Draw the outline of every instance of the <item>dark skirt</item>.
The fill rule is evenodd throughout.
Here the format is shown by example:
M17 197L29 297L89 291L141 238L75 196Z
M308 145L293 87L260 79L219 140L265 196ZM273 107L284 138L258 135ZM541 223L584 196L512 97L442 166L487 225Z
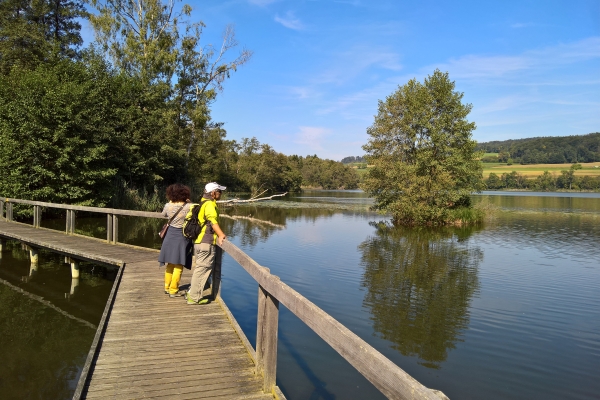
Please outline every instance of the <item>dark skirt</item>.
M190 269L192 264L193 246L190 240L184 237L182 233L182 228L175 228L170 226L164 239L161 248L160 254L158 260L161 266L167 263L184 265L185 268Z

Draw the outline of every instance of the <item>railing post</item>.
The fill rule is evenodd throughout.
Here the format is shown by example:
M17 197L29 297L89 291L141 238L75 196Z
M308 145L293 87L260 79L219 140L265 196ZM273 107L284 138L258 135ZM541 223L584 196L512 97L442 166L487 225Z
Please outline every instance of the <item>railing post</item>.
M275 298L261 286L259 284L258 299L258 315L257 328L256 351L256 373L263 376L263 392L270 393L276 382L277 347L278 317L279 301Z
M76 211L67 209L66 214L66 232L69 236L70 235L74 234L75 220L75 212Z
M13 205L9 200L6 205L6 220L10 222L11 221L13 221Z
M33 211L33 227L35 228L39 228L41 225L41 206L35 205Z
M3 219L4 217L4 200L0 200L0 219Z
M112 217L112 244L116 244L118 241L118 219L117 215L113 214Z
M112 224L112 214L107 214L107 230L106 228L107 234L107 241L108 243L112 243L112 235L113 231Z
M71 210L71 228L70 226L71 233L69 234L74 235L75 233L75 210Z

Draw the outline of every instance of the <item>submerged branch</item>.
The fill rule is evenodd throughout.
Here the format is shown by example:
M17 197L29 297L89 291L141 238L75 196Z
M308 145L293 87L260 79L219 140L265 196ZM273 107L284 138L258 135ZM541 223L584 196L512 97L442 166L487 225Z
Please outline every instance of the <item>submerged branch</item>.
M277 197L285 196L288 192L281 194L271 195L273 196L259 198L260 195L265 192L263 192L258 195L252 198L245 200L236 199L224 200L217 201L220 205L227 206L238 204L242 204L255 202L274 199L272 198Z
M251 221L252 222L260 223L275 227L279 229L285 229L285 225L276 224L272 222L251 217L252 216L241 216L237 215L233 216L224 214L221 214L220 217L221 217L234 220L238 220L242 219Z

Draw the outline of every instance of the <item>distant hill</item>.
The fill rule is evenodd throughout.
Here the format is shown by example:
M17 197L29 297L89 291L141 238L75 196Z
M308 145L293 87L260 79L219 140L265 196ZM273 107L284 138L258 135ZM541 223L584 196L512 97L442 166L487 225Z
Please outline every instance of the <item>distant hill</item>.
M593 162L600 161L600 132L583 135L558 137L541 137L484 142L477 144L477 150L482 150L487 153L498 153L498 162L507 162L510 158L514 163L529 164L538 164L545 163L554 164L584 162Z
M363 163L367 161L361 156L350 156L342 159L341 162L344 164L354 163L361 162Z

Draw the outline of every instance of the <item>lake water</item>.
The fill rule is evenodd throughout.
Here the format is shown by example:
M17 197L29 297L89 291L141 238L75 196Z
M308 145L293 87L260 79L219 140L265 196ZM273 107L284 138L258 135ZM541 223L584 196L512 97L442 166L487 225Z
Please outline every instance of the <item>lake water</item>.
M232 242L385 355L426 386L441 390L452 399L594 399L600 390L600 194L493 192L475 196L473 200L493 205L498 209L494 217L479 228L392 228L385 222L387 217L363 211L372 202L361 191L307 191L267 205L238 207L223 212L255 219L223 219L222 226ZM93 330L5 285L0 285L1 336L0 393L10 393L10 387L22 390L13 398L44 397L23 395L27 382L47 379L60 395L52 398L65 398L87 353L85 341L93 339ZM284 307L280 307L277 383L289 399L376 399L384 397L346 362ZM58 255L29 282L27 254L15 245L4 250L0 272L0 279L42 296L77 318L95 323L101 318L102 298L110 292L111 276L106 272L83 275L75 296L65 296L71 285L68 265L61 264ZM222 295L251 342L255 342L257 285L234 260L224 256ZM154 236L162 221L132 218L119 221L120 239L128 243L157 247L161 244ZM104 219L78 219L79 232L102 237ZM31 342L48 354L66 353L61 361L34 360ZM75 336L81 341L78 351L62 348ZM46 226L63 229L64 221L45 221ZM43 370L45 378L29 373L32 369ZM41 277L62 274L45 282ZM84 300L93 298L94 308ZM44 390L43 383L32 385Z

